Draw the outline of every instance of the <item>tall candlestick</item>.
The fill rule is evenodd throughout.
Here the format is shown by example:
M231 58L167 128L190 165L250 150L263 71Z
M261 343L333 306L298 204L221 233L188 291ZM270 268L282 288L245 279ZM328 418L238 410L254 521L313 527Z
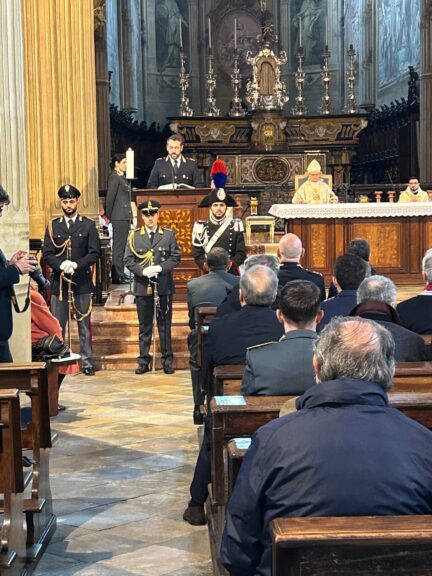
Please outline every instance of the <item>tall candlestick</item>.
M179 22L179 34L180 46L181 50L183 48L182 31L182 18L180 15Z
M235 18L234 21L234 49L237 50L237 18Z
M128 148L126 152L126 178L130 180L134 179L134 150L130 148Z
M211 30L211 21L209 17L208 19L208 39L209 47L210 51L212 47Z
M300 15L299 20L299 47L302 47L302 18Z

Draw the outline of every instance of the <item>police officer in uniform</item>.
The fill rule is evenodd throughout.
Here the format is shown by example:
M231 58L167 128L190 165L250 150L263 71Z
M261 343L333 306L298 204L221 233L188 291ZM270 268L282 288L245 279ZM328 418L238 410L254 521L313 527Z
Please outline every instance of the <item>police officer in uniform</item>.
M206 197L200 202L199 207L210 207L209 221L195 221L192 233L192 253L196 264L204 271L206 256L213 247L217 246L225 249L229 254L231 261L230 273L238 274L238 268L246 258L246 252L244 236L244 227L241 219L227 216L227 207L237 206L235 200L223 190L227 179L227 168L221 160L215 160L211 172L214 187Z
M174 374L171 338L172 308L172 301L175 288L172 273L173 269L180 263L180 250L176 240L174 232L170 229L158 226L160 203L155 200L147 200L137 207L143 214L144 225L130 233L125 253L125 265L134 275L134 288L139 324L139 343L140 353L138 359L138 367L135 371L136 374L143 374L149 371L152 360L149 350L151 346L155 300L154 296L156 287L159 298L159 304L156 311L163 369L166 374Z
M59 321L62 327L64 337L69 315L68 292L69 285L72 289L72 299L77 319L80 344L80 353L82 357L82 372L88 376L94 375L91 344L90 317L94 288L91 268L101 256L99 235L94 221L78 213L78 208L80 192L76 187L67 184L59 188L58 193L64 215L49 222L45 234L43 252L44 261L52 268L51 285L51 312Z
M152 189L164 186L171 185L175 188L182 185L189 187L197 187L197 168L195 160L184 157L182 153L184 140L182 136L178 135L171 135L167 141L167 150L168 154L166 157L157 159L151 172L147 185L147 187Z

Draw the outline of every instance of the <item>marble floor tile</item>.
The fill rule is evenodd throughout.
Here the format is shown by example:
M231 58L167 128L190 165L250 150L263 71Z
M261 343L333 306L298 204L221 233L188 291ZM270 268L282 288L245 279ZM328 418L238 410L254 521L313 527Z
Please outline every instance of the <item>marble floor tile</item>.
M113 372L98 372L91 380L81 375L66 378L61 389L61 401L69 407L52 420L52 427L59 437L51 452L51 483L55 512L58 517L58 528L37 569L34 576L126 576L131 575L210 576L211 567L207 527L192 527L181 519L189 498L189 487L198 451L200 427L194 426L191 418L192 402L189 373L178 371L175 375L149 374L145 379L126 371Z

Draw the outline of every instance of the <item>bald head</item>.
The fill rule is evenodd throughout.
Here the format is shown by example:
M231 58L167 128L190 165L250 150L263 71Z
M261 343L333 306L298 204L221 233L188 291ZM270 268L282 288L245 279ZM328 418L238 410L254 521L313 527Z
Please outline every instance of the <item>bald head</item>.
M256 265L245 272L240 279L240 301L245 304L249 305L266 306L271 306L276 297L278 282L277 275L268 267L260 265Z
M394 370L394 351L395 347L393 338L389 331L375 322L361 318L335 317L323 330L315 346L315 354L314 365L318 382L345 378L370 381L380 385L386 390L391 389Z
M298 262L303 255L303 249L301 239L293 233L289 233L284 235L281 239L279 243L278 250L278 256L281 262L286 262L293 261Z

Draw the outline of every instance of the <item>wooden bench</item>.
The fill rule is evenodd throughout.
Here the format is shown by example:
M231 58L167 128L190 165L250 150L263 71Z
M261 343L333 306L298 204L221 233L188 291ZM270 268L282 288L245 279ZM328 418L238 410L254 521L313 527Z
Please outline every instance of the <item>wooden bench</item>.
M237 437L250 437L257 429L278 417L281 406L289 399L294 397L286 396L244 396L234 396L232 397L216 397L211 400L212 424L212 448L211 453L212 475L212 494L213 502L218 505L224 505L227 500L226 468L224 462L224 454L228 441ZM390 405L432 430L432 393L389 393Z
M432 516L413 516L317 517L274 519L270 525L272 544L272 576L298 576L306 574L370 576L374 574L389 575L432 575Z
M402 362L396 364L395 375L393 379L395 392L432 392L432 362ZM212 382L210 390L210 397L226 395L240 395L241 383L245 368L245 365L221 365L214 368Z
M34 461L31 485L31 497L24 500L24 511L26 516L27 532L27 554L36 558L43 552L56 529L56 518L53 513L52 504L52 497L49 476L49 457L52 444L49 412L48 373L47 364L39 362L21 364L15 363L6 363L0 364L0 389L15 388L30 397L32 417L27 427L21 431L22 448L32 449L32 456Z
M24 500L24 481L22 463L22 454L20 424L20 412L19 391L15 389L2 389L0 393L0 491L3 495L2 509L3 519L1 530L0 559L0 574L20 574L26 562L26 537L23 520Z
M214 318L217 308L216 306L198 306L195 311L196 322L198 338L198 352L197 361L198 365L202 367L204 359L204 354L205 338L208 332L208 328L211 322Z
M213 371L213 377L211 381L211 386L209 394L210 398L215 396L234 395L240 395L241 384L245 368L245 364L237 364L235 365L220 365L215 367Z
M393 379L394 385L394 391L399 392L418 392L423 391L428 392L432 392L432 362L402 362L396 364L395 374Z

